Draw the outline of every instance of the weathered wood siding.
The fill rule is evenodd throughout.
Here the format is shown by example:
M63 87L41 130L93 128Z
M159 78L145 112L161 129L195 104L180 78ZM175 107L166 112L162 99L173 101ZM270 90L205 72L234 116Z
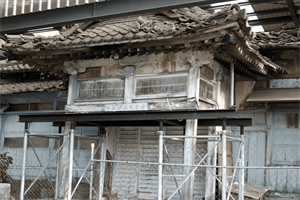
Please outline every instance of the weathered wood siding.
M135 199L157 199L157 176L158 170L157 165L116 164L114 164L114 169L112 177L112 193L117 193L120 199L126 199L130 198ZM158 163L158 135L155 133L158 131L158 127L120 127L117 136L115 158L116 160L150 162ZM169 157L164 153L164 162L168 162L167 158L172 163L183 163L183 150L184 142L180 140L174 140L166 139L165 142ZM195 171L194 188L194 199L201 199L206 196L205 191L206 187L205 183L206 179L206 172L205 168L200 168ZM164 180L164 197L171 195L176 189L174 178L166 177ZM183 127L165 127L164 130L167 135L183 135ZM196 152L202 157L203 157L207 151L207 144L203 142L197 142ZM207 127L198 127L198 135L207 135L208 131ZM183 167L177 166L172 167L174 174L183 174ZM165 165L163 172L165 174L171 175L172 173L171 168ZM184 177L176 177L178 184L180 184ZM180 199L178 194L176 194L173 199ZM200 158L196 156L196 163L200 161Z
M118 61L107 59L84 60L75 62L71 61L65 63L69 70L75 73L84 72L78 75L77 80L80 83L78 95L75 99L75 103L67 105L65 111L70 112L89 113L94 112L117 111L139 110L172 110L181 109L192 110L201 109L200 105L204 105L204 109L211 108L215 103L211 100L210 105L206 105L199 103L200 81L200 66L207 65L213 60L213 54L207 51L188 51L186 52L179 52L175 53L126 57ZM203 85L201 90L204 101L214 99L214 88L210 85L206 83L214 80L213 67L202 66L206 69L202 70L203 79L207 80Z

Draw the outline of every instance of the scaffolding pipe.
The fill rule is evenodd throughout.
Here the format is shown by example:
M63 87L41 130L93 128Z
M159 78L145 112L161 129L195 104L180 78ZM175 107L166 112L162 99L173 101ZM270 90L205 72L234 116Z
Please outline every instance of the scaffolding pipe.
M93 163L94 155L94 143L91 143L91 165L90 180L90 188L89 199L92 200L93 184L93 167L94 161Z
M39 2L38 7L39 7L38 11L42 11L42 0L39 0Z
M33 8L34 0L31 0L30 3L30 12L32 13L33 12Z
M234 106L234 63L230 63L230 108L233 108Z
M13 16L17 15L16 14L17 2L17 1L18 0L14 0L13 3Z
M73 157L74 141L74 129L73 127L70 131L69 136L70 145L69 150L69 169L68 184L68 188L67 199L70 200L72 199L72 180L73 164Z
M58 197L58 191L59 183L58 185L59 177L60 161L60 155L58 152L56 160L56 174L55 189L55 199L59 198ZM62 139L61 137L58 141L58 146L60 147L62 143L61 144ZM59 133L61 133L61 125L59 128Z
M238 183L239 188L239 192L238 196L239 200L244 200L244 168L243 170L244 164L244 126L241 126L240 129L241 132L240 133L242 142L241 143L241 151L240 158L239 167L242 167L239 170L239 185Z
M24 14L25 12L25 0L22 0L22 3L21 14Z
M159 136L159 149L158 166L158 200L162 200L163 198L163 178L162 174L163 168L162 162L163 164L163 137L164 133L163 131L159 131L157 132Z
M163 136L163 138L173 138L171 139L176 138L181 138L185 139L186 138L208 138L206 139L210 138L214 138L219 139L220 137L216 135L217 136L209 135L204 135L200 136L199 135L195 136Z
M5 5L5 17L9 16L8 15L8 4L9 0L6 0Z
M99 189L98 194L99 192L98 199L98 200L102 200L104 183L104 174L105 166L105 162L101 162L100 167L100 172L99 185ZM102 143L101 148L101 158L102 160L106 160L106 137L105 137Z
M226 143L227 143L226 138L227 134L226 136L226 129L224 130L223 128L222 137L222 167L226 167L227 165L227 158ZM226 200L226 181L227 183L226 171L227 169L226 168L222 168L222 200Z
M51 8L51 0L48 0L47 3L47 9L50 10Z
M26 163L26 157L28 142L28 122L26 122L25 125L24 135L23 146L23 157L22 170L21 183L20 200L24 200L24 195L25 183L25 179Z

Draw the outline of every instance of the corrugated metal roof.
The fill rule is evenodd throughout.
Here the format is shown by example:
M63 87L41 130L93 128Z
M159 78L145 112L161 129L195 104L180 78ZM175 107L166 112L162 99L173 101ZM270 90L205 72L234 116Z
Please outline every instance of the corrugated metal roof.
M283 88L285 89L279 88L281 89L259 89L253 90L253 92L247 100L247 102L299 102L300 100L300 90L299 88L295 88L289 89L291 88Z

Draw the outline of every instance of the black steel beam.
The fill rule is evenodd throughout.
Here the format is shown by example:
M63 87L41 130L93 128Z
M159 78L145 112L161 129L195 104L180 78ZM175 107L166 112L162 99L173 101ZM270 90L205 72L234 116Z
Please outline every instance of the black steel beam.
M294 6L293 3L293 1L289 0L286 0L286 3L288 7L290 13L293 21L294 22L294 26L297 28L298 28L300 27L299 24L299 16L297 16L297 12L296 14Z
M99 2L93 3L50 10L7 17L5 18L1 18L1 34L21 32L27 31L31 29L60 26L70 24L87 21L94 21L112 18L129 16L142 14L145 13L155 12L183 7L187 7L199 5L205 5L214 3L225 2L225 0L149 0L145 1L137 0L110 0L112 1Z
M238 6L243 6L252 5L266 3L270 3L278 1L281 1L279 0L252 0L252 1L237 3L240 5ZM225 5L217 6L212 6L204 8L202 9L209 10L214 10L221 9L225 6L229 6L232 4L223 4Z
M152 120L147 120L143 121L101 121L102 127L121 126L153 126L158 127L159 125L159 121ZM240 119L226 119L226 125L229 126L252 126L252 119L250 118L242 118ZM222 126L222 119L198 119L198 126ZM186 120L179 121L177 120L168 120L169 123L165 123L165 120L164 122L164 126L180 126L184 127L186 122ZM95 123L78 122L77 121L76 126L100 126ZM64 126L64 122L53 122L53 126Z
M196 111L183 111L161 112L143 112L121 113L112 113L90 114L78 114L48 115L50 114L44 115L19 115L19 122L63 122L67 121L84 122L98 122L102 123L102 121L131 121L164 120L169 120L192 119L216 119L227 118L236 119L236 110L198 110Z
M270 18L254 20L249 21L249 23L251 26L264 25L276 24L283 23L292 22L292 20L291 16L283 16L285 17L280 17Z
M226 126L252 126L252 119L250 118L243 118L239 119L226 119ZM198 120L198 126L222 126L222 119L216 119L212 120L204 119L202 120Z
M263 11L259 11L248 13L247 14L248 17L254 16L258 16L271 14L275 14L289 12L289 9L287 8L282 8L278 9L268 10Z

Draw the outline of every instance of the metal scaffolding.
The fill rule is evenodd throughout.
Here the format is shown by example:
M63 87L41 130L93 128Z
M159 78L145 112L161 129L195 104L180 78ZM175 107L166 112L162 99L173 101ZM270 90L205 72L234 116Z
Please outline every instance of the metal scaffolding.
M58 185L60 161L60 152L64 148L69 141L69 148L68 146L69 154L68 167L69 171L67 179L68 186L67 191L67 199L71 200L77 188L83 177L86 179L90 186L90 199L92 199L92 194L93 190L97 196L100 196L93 187L93 162L95 154L101 146L101 159L104 160L105 158L105 142L99 142L98 148L94 149L94 143L91 144L91 158L81 177L72 192L72 174L74 170L73 167L73 162L79 167L78 162L73 158L74 144L74 139L83 140L104 140L100 137L87 136L75 134L75 122L71 127L70 131L66 134L56 133L34 133L28 131L28 122L26 122L25 125L23 145L23 159L21 181L20 196L20 200L24 200L24 198L27 193L33 186L43 173L44 173L52 188L55 192L54 198L57 199L58 197L58 193L59 185ZM37 137L54 138L59 140L59 148L55 154L51 158L45 166L42 166L40 159L33 145L30 140L30 137ZM28 144L30 145L36 156L41 165L42 169L35 179L31 183L25 191L26 169L26 161ZM56 175L55 186L53 186L45 171L48 167L51 162L56 158ZM91 168L90 181L84 174L87 170L89 165ZM104 173L104 166L101 162L101 169L102 177ZM64 136L68 137L61 145L61 142ZM61 133L61 127L59 131ZM81 172L81 169L77 170ZM98 184L102 186L102 184Z

